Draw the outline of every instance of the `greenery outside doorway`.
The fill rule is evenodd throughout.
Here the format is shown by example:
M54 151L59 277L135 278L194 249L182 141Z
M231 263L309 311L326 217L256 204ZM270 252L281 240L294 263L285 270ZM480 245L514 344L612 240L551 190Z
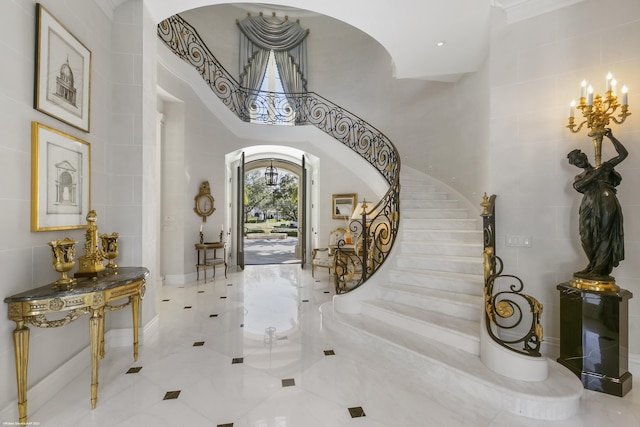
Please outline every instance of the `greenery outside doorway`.
M277 185L268 186L265 177L265 168L257 165L249 170L252 165L248 162L244 180L244 210L243 214L244 244L244 257L245 265L295 263L300 263L300 258L298 242L299 224L299 189L300 176L294 170L297 166L293 165L283 168L281 162L274 162L278 168L278 178Z

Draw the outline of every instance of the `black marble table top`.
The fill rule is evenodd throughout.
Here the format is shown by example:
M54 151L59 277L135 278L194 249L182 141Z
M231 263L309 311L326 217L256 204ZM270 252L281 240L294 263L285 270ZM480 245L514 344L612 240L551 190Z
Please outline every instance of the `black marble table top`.
M22 292L5 298L3 302L8 303L21 302L69 296L102 291L126 284L135 282L143 279L149 275L149 270L145 267L117 267L117 275L110 272L98 277L85 277L77 278L77 282L72 289L54 289L54 283L49 284Z

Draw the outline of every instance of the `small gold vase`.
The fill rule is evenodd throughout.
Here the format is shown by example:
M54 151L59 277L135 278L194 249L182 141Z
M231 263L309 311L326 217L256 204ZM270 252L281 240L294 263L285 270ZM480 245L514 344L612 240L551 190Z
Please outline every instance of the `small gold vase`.
M76 241L66 238L63 240L52 241L48 244L52 247L53 261L53 267L57 272L61 273L61 278L56 281L53 285L54 289L72 289L76 282L76 278L71 278L67 276L67 272L71 270L75 265L75 247Z
M113 233L110 235L104 234L100 235L102 243L102 248L104 255L104 257L108 259L108 263L105 268L115 269L118 267L113 261L118 255L118 241L119 233Z

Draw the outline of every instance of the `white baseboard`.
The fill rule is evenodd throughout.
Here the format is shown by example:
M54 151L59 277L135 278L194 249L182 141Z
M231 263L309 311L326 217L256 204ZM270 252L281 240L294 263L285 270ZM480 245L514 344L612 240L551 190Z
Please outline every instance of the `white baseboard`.
M65 363L27 390L28 414L32 414L38 410L49 400L67 386L70 382L74 380L79 373L90 367L91 355L90 346L87 346ZM0 420L10 424L15 422L15 425L19 425L18 421L19 417L16 399L12 403L0 411Z
M174 286L177 285L183 285L187 283L195 282L197 276L196 272L191 272L193 273L189 273L181 275L164 275L164 285Z
M32 414L38 410L77 377L79 373L90 367L91 361L91 347L87 346L62 365L27 390L28 402L28 413ZM132 345L133 328L124 328L122 329L111 329L105 333L105 349ZM141 328L139 339L139 344L150 343L157 338L159 329L159 315L157 315ZM18 425L19 416L16 399L6 407L0 410L0 421L9 425Z

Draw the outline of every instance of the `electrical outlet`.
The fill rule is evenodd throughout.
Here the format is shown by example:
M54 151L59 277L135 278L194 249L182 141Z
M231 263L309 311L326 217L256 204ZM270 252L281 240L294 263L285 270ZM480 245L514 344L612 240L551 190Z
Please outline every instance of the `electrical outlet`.
M507 235L505 239L505 245L511 247L532 247L532 236L525 236Z

